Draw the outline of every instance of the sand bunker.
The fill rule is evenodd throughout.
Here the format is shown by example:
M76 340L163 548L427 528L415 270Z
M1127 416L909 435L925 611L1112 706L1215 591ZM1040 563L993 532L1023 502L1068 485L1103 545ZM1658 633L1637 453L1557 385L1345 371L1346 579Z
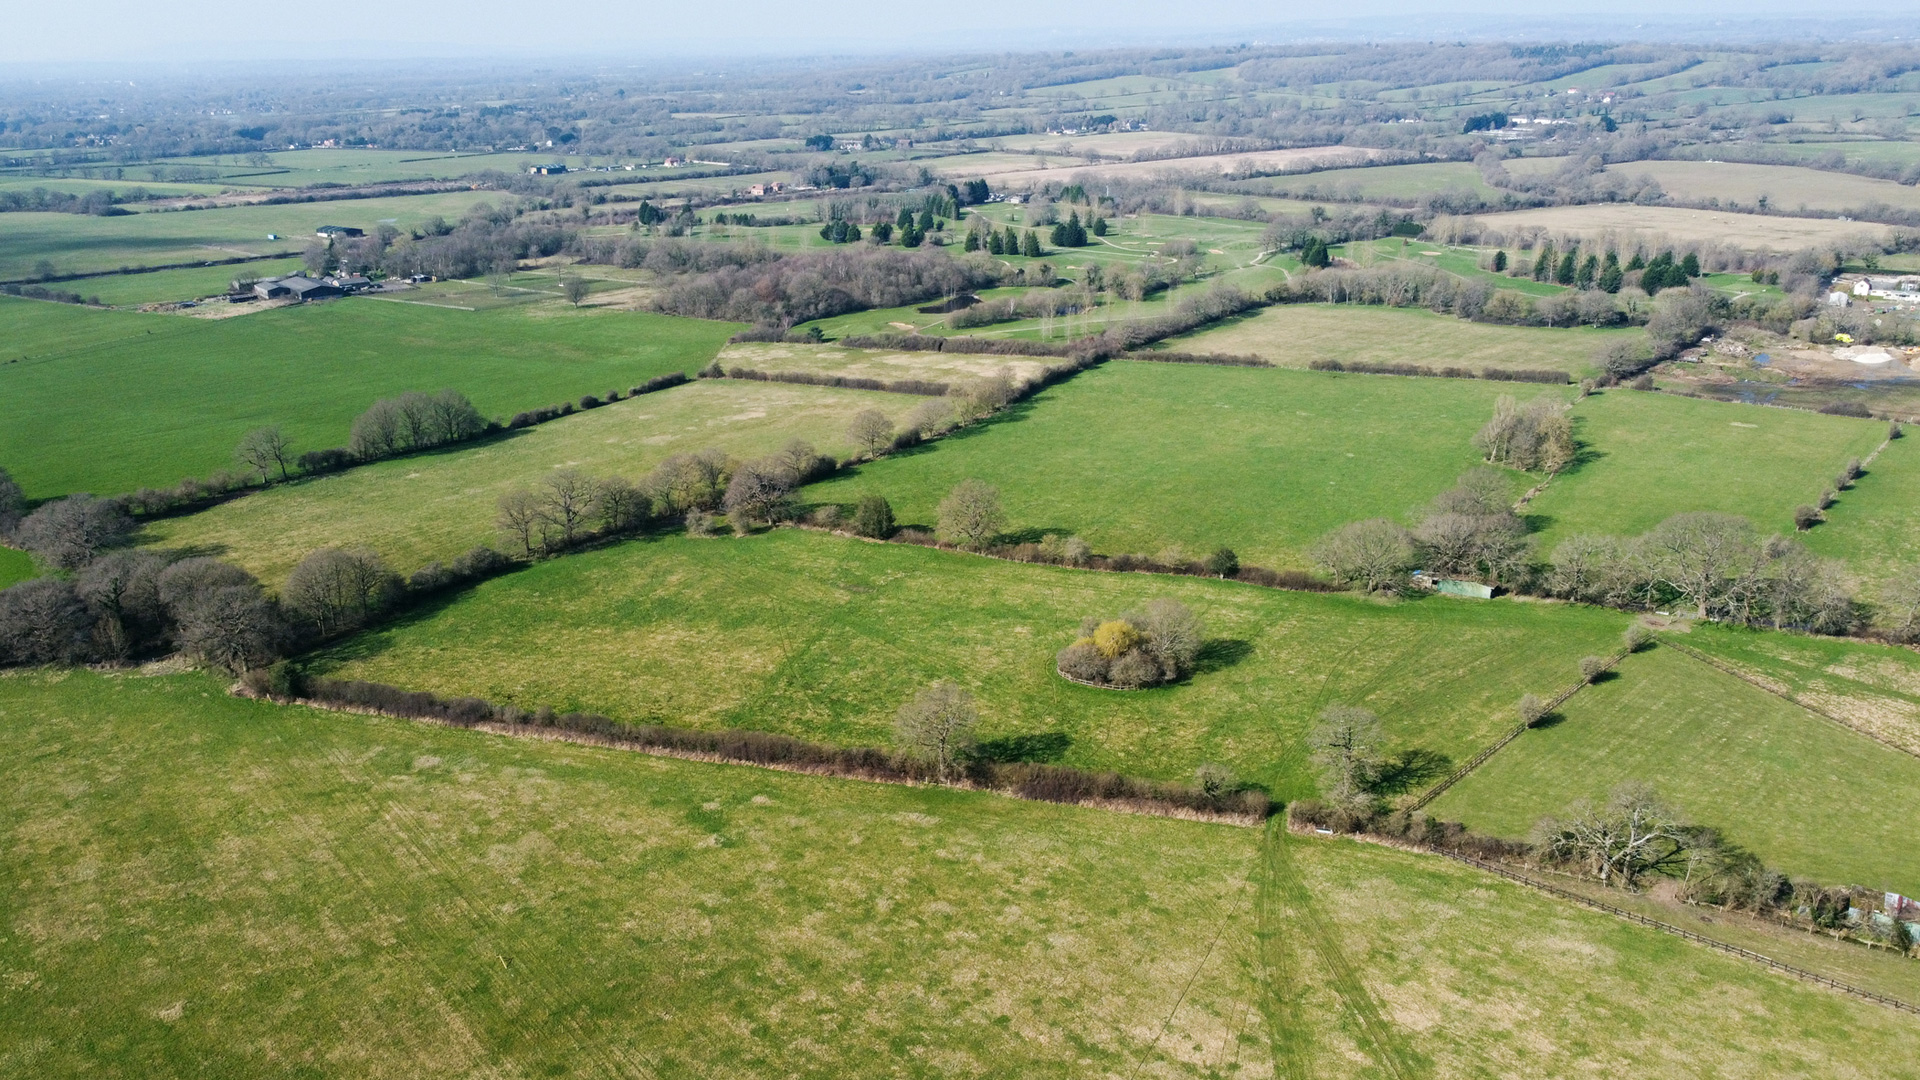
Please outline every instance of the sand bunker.
M1836 359L1849 360L1858 364L1874 366L1886 364L1892 361L1892 355L1883 348L1862 346L1860 347L1846 347L1835 349L1833 354Z

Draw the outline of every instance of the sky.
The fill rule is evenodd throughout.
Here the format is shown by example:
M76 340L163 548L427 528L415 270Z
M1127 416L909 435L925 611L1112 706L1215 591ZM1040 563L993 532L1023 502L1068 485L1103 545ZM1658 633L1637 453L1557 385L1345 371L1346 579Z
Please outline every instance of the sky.
M1122 45L1269 42L1300 38L1536 37L1709 39L1723 34L1751 37L1770 24L1782 28L1778 36L1853 36L1872 26L1880 38L1920 35L1920 6L1906 1L1872 6L1836 0L1508 0L1343 0L1336 4L1275 0L974 0L954 5L903 5L894 0L724 0L710 4L640 0L567 0L559 4L520 0L407 0L401 3L264 3L186 7L139 0L93 0L85 4L0 0L0 62L16 64L368 59L599 56L660 57L850 54L907 51L1024 50Z

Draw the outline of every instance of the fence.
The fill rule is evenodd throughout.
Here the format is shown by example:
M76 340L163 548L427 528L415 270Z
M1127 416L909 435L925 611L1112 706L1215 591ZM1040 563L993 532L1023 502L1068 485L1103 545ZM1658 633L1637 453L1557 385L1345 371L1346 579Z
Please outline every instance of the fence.
M1506 732L1492 744L1478 752L1474 757L1429 789L1407 808L1408 812L1421 810L1448 789L1476 769L1497 752L1532 726L1532 722L1523 721ZM1567 688L1546 704L1545 713L1552 713L1592 680L1584 678ZM1611 671L1632 650L1623 650L1608 660L1601 673Z
M1495 864L1466 855L1437 849L1427 849L1443 856L1544 892L1620 918L1678 936L1713 949L1753 961L1778 971L1905 1012L1920 1015L1920 1006L1848 984L1808 970L1789 965L1759 953L1708 937L1686 929L1626 910Z
M1897 751L1911 756L1920 757L1919 752L1850 723L1841 718L1800 700L1788 693L1780 691L1724 662L1704 653L1663 636L1659 639L1662 644L1713 668L1762 690L1822 718Z

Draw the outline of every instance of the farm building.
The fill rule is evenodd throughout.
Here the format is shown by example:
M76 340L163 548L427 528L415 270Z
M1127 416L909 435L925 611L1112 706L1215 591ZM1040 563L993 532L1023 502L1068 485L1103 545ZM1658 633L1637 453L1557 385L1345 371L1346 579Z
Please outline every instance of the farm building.
M285 277L263 279L254 284L253 293L261 299L287 299L299 302L344 296L350 292L369 287L373 283L355 274L316 280L299 274Z
M566 165L558 163L529 166L528 171L529 175L557 175L566 173L568 170Z
M356 238L364 235L364 231L358 228L332 225L323 225L316 228L315 233L319 238L330 240L338 238Z

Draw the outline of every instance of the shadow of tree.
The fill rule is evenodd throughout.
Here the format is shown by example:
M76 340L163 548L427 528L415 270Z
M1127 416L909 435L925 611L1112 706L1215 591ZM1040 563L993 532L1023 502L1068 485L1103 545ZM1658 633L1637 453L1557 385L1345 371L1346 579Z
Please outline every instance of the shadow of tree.
M1249 657L1254 651L1251 642L1238 639L1216 638L1205 641L1196 655L1195 673L1210 673L1238 664Z
M1072 737L1062 731L1010 736L981 741L975 750L983 759L999 763L1048 763L1060 761L1072 744Z
M1410 748L1386 760L1367 789L1373 793L1383 795L1401 794L1423 787L1447 774L1452 769L1452 759L1445 754L1421 748Z

